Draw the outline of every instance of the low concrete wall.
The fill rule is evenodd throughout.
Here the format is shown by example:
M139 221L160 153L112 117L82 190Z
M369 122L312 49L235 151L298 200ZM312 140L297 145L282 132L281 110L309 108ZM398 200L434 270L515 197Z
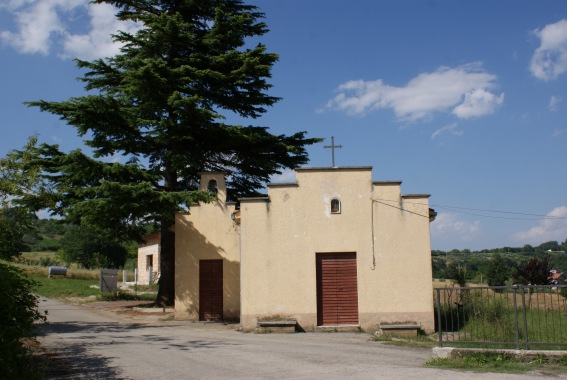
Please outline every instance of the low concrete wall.
M495 349L473 348L443 347L434 347L432 350L432 358L450 358L455 357L461 353L485 352L498 353L506 353L510 355L525 359L527 361L542 355L547 356L562 356L567 355L567 352L562 350L527 350L505 349Z

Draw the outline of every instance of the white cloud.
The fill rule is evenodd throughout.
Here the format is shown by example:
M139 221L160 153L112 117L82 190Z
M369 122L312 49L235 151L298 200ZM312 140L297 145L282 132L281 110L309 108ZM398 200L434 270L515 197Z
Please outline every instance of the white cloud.
M10 11L14 11L28 4L32 4L36 0L3 0L0 4L0 9L4 9Z
M119 52L121 45L112 41L112 34L119 30L127 32L136 32L140 27L133 23L125 23L120 21L115 18L116 9L107 3L88 7L88 12L91 20L90 24L91 28L88 34L66 34L63 44L63 54L61 54L64 58L77 57L88 60L103 57L107 57L115 55Z
M551 96L550 98L549 105L549 109L554 112L555 111L557 110L558 106L562 101L562 98L559 96Z
M342 110L352 115L363 115L367 112L376 109L392 109L398 118L402 120L413 121L429 118L436 112L450 112L457 117L463 119L491 114L503 103L504 94L497 95L491 92L496 86L496 76L485 71L480 63L472 63L453 68L441 67L434 72L421 74L412 79L404 87L397 87L386 84L381 79L373 81L356 80L347 82L340 85L337 90L338 94L326 104L326 108Z
M453 123L448 125L447 125L437 130L431 135L431 139L435 139L441 135L447 133L456 136L462 136L464 133L464 131L458 129L458 125L457 123Z
M567 20L563 19L553 24L549 24L542 28L534 30L532 33L540 39L540 45L535 51L531 60L530 69L533 75L538 79L547 80L555 79L561 74L567 71Z
M56 34L60 34L64 32L64 28L59 17L58 11L64 10L68 11L85 2L84 0L46 0L30 4L26 2L18 2L12 1L11 4L18 29L17 33L6 31L0 32L0 41L4 42L22 53L40 54L47 55L52 44L52 36Z
M449 239L464 241L472 241L477 237L481 230L480 221L476 220L477 221L470 222L458 219L456 215L451 213L439 213L434 221L431 225L431 233L433 237L440 239Z
M467 118L483 116L489 114L494 113L496 109L502 105L504 99L504 95L503 93L497 96L482 88L477 88L466 93L464 101L459 105L453 109L453 114L460 118L467 119Z
M296 172L290 169L286 169L282 171L282 174L270 176L270 183L295 183L296 181Z
M24 0L12 0L1 6L14 15L17 31L0 31L0 41L10 46L21 53L47 55L55 51L61 58L69 58L94 59L113 55L117 53L120 45L112 42L110 35L118 30L135 31L138 27L132 23L125 23L117 21L114 15L116 11L113 6L106 4L89 4L89 0L45 0L33 2ZM78 14L85 15L90 19L89 28L86 34L74 34L68 22Z
M563 241L567 235L567 207L563 206L555 208L546 215L549 219L543 219L535 226L525 231L519 232L514 235L515 238L527 243L534 244L538 242L544 242L554 240Z

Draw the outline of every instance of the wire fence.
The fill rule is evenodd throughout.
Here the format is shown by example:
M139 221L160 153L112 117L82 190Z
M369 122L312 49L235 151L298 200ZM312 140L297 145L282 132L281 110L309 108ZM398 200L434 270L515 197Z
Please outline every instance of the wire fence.
M435 289L436 325L439 346L512 348L519 349L567 349L567 285L555 285L527 286L516 285L512 286L488 287L459 287Z

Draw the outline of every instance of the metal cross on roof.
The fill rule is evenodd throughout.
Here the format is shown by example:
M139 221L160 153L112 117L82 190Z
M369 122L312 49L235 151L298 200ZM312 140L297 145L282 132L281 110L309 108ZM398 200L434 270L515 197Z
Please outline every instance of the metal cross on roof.
M335 167L335 148L341 148L344 146L340 145L335 145L334 142L334 136L331 136L331 143L330 147L329 145L324 146L325 149L329 149L329 147L332 151L332 167Z

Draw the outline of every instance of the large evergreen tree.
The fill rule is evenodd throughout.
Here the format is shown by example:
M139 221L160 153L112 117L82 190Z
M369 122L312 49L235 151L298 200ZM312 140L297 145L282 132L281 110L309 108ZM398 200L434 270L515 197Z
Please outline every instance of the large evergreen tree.
M229 173L227 184L232 197L254 194L272 175L307 162L306 146L319 140L306 138L304 131L288 136L270 134L266 127L234 125L225 121L231 119L257 118L279 99L268 94L271 68L278 58L262 45L247 46L246 39L263 35L268 31L257 8L235 0L95 0L94 3L107 3L118 7L117 19L137 22L142 27L133 34L119 32L114 39L124 44L119 55L90 62L77 60L78 67L87 70L82 80L90 94L60 102L38 101L30 104L58 116L77 130L93 153L91 158L80 150L62 153L57 146L42 145L37 152L52 184L51 191L34 205L41 208L48 198L52 211L78 222L106 228L135 237L148 222L155 222L161 232L161 274L158 298L159 303L173 304L174 297L174 214L184 205L207 199L207 195L196 191L199 171L225 171ZM123 155L126 163L111 163L109 157Z

